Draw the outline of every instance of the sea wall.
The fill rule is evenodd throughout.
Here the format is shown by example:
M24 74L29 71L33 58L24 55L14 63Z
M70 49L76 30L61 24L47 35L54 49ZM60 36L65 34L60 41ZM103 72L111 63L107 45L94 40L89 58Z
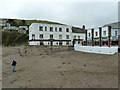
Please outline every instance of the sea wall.
M24 55L38 55L51 54L52 52L56 52L65 51L73 50L73 47L65 46L25 46L24 48L20 49L20 52L19 52L21 56Z
M85 52L92 53L105 54L111 55L117 53L118 51L118 46L107 47L106 45L106 47L104 46L101 47L97 46L81 46L77 44L74 45L74 50L77 51Z

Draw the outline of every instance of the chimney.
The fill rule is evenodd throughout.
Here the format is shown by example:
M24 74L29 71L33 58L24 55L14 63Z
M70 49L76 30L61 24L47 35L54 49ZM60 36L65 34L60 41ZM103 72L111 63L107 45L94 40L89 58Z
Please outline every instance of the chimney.
M82 29L85 30L85 25L84 26L83 24Z

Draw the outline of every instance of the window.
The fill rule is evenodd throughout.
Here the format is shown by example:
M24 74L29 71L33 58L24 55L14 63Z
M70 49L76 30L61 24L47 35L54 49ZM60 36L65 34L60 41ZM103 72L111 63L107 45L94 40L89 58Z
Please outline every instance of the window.
M43 34L40 34L40 39L43 39Z
M55 29L56 33L57 31L57 26Z
M47 31L47 27L45 27L45 31Z
M78 39L80 39L80 36L78 36Z
M60 40L59 45L62 45L62 41L61 42Z
M95 32L95 35L98 36L98 32Z
M59 28L59 31L62 32L62 28Z
M66 45L69 45L69 41L68 42L67 40Z
M50 27L50 31L53 31L53 27Z
M50 45L50 42L48 42L48 45Z
M43 27L41 25L39 28L39 31L43 31Z
M58 42L56 42L56 45L58 45Z
M33 41L35 39L35 35L33 33L32 37Z
M115 31L115 36L117 36L117 31Z
M80 44L80 41L78 41L78 44Z
M59 39L62 39L62 35L59 35Z
M76 39L76 36L74 36L74 39Z
M69 32L69 28L66 28L66 32Z
M69 39L69 35L66 35L66 39Z
M43 41L40 41L40 45L44 45Z
M53 35L50 35L50 39L53 39Z
M90 34L89 32L89 36L90 38Z
M106 31L103 31L103 35L106 36Z

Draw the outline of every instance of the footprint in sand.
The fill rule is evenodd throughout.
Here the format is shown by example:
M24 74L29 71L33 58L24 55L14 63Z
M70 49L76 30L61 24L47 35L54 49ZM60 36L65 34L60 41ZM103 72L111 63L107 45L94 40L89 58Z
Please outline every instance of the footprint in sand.
M17 81L17 79L14 79L14 80L9 83L13 83Z
M57 67L60 68L62 67Z
M12 63L6 63L8 62L4 63L7 65L10 65Z
M2 74L9 75L10 75L10 74L2 72L4 73Z
M61 75L65 75L61 72L60 73Z
M60 74L63 75L65 74Z
M82 65L85 66L87 65Z
M62 87L61 85L60 87Z
M31 82L31 80L28 80L28 82Z
M63 58L65 57L60 57Z
M24 71L22 70L17 70L20 71Z
M64 64L66 63L61 63Z
M24 71L24 69L18 69L20 70L16 70L20 72Z
M99 66L101 65L96 65Z

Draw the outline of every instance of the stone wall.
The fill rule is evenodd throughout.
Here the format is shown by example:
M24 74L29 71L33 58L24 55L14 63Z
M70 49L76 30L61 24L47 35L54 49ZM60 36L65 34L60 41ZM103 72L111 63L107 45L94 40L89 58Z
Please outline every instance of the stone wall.
M25 46L24 48L20 49L20 52L19 52L21 56L24 55L41 55L52 54L50 53L55 52L66 51L73 50L73 47L63 46Z

